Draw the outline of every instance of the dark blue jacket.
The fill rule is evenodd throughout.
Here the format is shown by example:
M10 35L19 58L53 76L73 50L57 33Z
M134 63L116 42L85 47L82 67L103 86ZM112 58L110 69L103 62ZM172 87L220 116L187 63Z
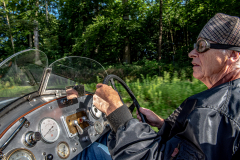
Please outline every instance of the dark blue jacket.
M113 159L134 160L138 160L142 159L151 160L155 159L160 160L178 159L191 160L195 159L218 160L230 160L237 150L239 146L240 140L240 79L239 79L225 83L192 96L186 99L179 108L180 112L172 122L171 118L167 119L161 129L158 133L154 132L149 125L145 123L141 123L137 120L132 118L125 107L123 106L115 111L107 117L114 131L112 131L108 139L108 147ZM175 156L172 155L175 149L178 148ZM124 115L121 113L127 113Z

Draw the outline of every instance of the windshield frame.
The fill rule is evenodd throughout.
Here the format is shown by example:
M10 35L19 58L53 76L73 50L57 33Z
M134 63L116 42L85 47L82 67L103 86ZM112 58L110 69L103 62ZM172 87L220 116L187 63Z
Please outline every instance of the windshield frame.
M19 55L20 54L24 53L22 52L34 51L38 51L42 52L46 55L43 51L36 49L28 49L21 51L14 54L9 57L1 62L0 65L0 67L13 58ZM47 61L47 65L48 63L48 58L46 59Z

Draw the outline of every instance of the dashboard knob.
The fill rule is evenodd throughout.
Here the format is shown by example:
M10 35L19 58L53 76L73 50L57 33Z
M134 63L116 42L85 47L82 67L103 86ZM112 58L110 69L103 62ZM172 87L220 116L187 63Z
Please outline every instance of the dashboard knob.
M34 132L32 135L32 139L33 141L37 141L41 140L41 133L39 132Z
M37 141L41 140L41 133L39 132L35 132L32 131L28 132L25 136L24 140L24 144L28 147L32 147L36 145Z
M52 154L48 154L45 159L48 160L53 160L53 155Z

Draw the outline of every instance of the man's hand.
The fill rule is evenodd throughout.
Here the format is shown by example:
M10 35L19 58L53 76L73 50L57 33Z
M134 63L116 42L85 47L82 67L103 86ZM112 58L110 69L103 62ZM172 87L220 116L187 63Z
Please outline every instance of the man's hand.
M147 120L148 120L148 124L154 127L156 127L160 129L162 126L164 122L164 119L161 118L152 111L148 109L140 107L140 112L145 115ZM139 111L136 111L137 117L140 122L142 122L141 118L138 112Z
M99 83L96 87L97 89L93 97L93 105L94 105L101 111L107 115L107 116L118 108L122 106L123 104L117 92L111 87L107 85Z
M74 99L78 97L78 93L75 89L71 88L72 89L67 89L66 91L68 101L69 100Z

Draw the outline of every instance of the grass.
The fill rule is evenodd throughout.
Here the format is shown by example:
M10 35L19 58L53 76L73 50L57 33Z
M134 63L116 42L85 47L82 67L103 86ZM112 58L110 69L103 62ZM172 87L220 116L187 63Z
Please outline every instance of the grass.
M31 92L39 90L38 89L38 87L28 86L10 86L12 87L2 88L0 90L0 97L19 97Z
M148 76L139 78L133 81L131 77L125 79L126 84L131 89L138 101L141 107L147 108L155 112L156 114L165 119L188 97L192 95L196 94L207 89L205 85L197 79L193 78L193 81L178 78L177 73L170 77L170 75L168 72L164 72L164 76L162 77L154 76L152 77ZM10 86L6 89L0 89L0 97L7 97L9 96L13 97L13 95L22 94L26 92L29 93L35 90L30 86L14 86L10 87ZM126 91L119 83L115 82L117 89L122 97L123 101L129 106L132 102L132 100ZM85 90L87 91L94 92L96 88L96 83L92 83L90 84L85 84ZM133 115L136 119L136 114L134 110ZM102 80L98 80L98 84L99 82Z

